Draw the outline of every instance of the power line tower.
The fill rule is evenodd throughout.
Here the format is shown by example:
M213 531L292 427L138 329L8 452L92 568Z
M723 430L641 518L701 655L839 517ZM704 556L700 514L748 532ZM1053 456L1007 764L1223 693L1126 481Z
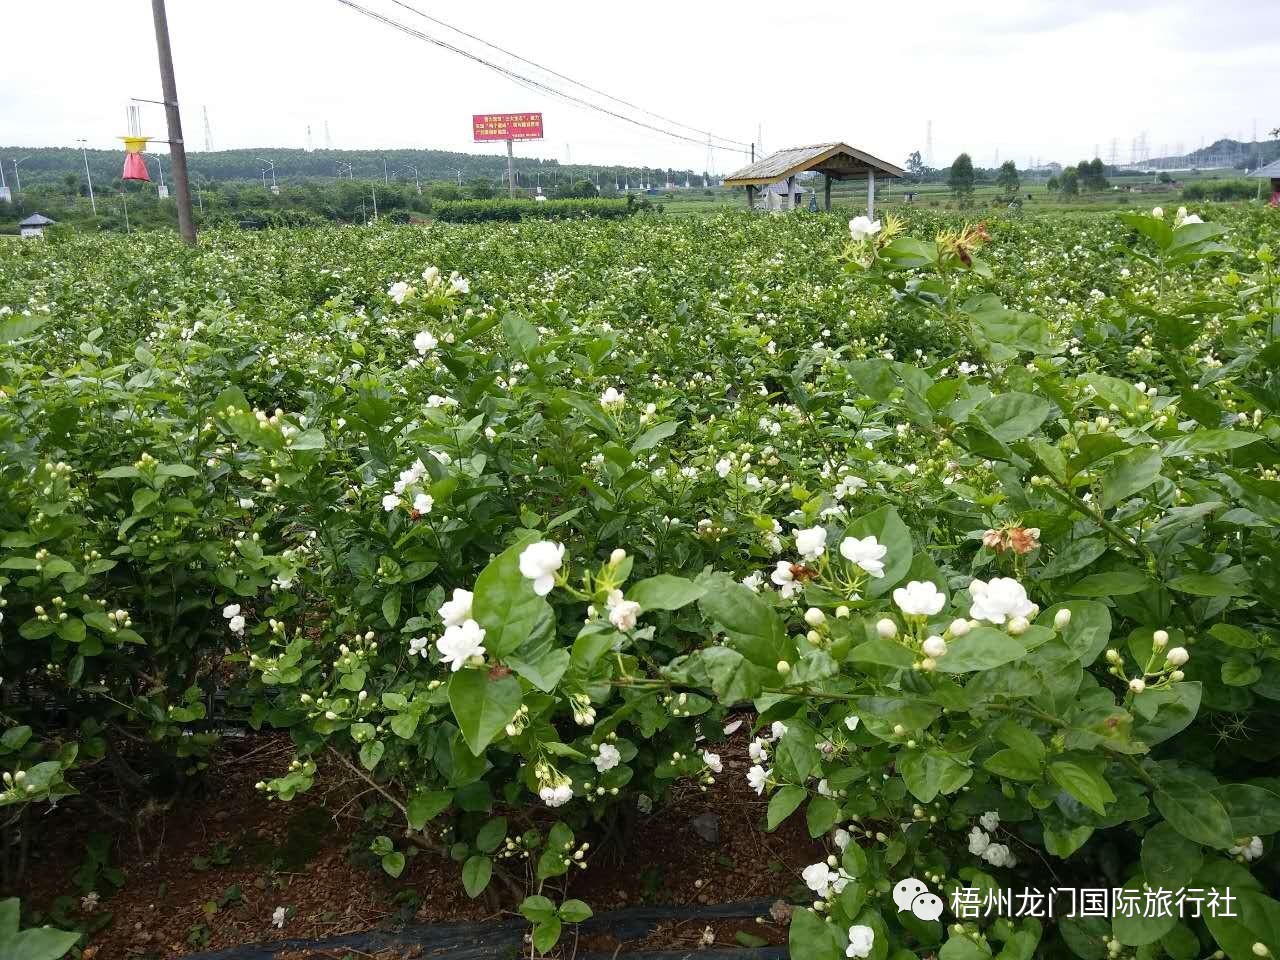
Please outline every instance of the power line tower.
M202 107L203 115L204 141L204 148L206 152L211 152L214 150L212 133L206 105Z
M332 142L330 132L329 123L327 118L324 123L325 149L330 151L332 148Z
M311 152L313 149L312 133L311 124L306 124L306 152Z
M1119 157L1118 139L1113 137L1110 146L1109 158L1110 164L1113 168L1117 166Z
M934 167L933 146L932 120L928 119L926 126L926 136L925 155L924 162L927 167Z

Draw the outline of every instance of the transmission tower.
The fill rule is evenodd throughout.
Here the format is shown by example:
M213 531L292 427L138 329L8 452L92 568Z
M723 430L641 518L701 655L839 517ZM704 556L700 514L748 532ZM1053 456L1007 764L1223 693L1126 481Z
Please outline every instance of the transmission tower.
M1113 137L1110 146L1109 160L1110 164L1113 168L1117 166L1119 157L1118 139Z
M932 120L928 119L926 127L926 141L924 162L927 167L933 167L933 152Z
M312 133L311 124L306 124L306 152L312 152L313 148Z
M332 150L332 142L330 134L329 123L327 118L324 123L325 146L326 150Z
M212 152L214 148L212 134L207 110L207 106L203 106L204 148L206 152Z

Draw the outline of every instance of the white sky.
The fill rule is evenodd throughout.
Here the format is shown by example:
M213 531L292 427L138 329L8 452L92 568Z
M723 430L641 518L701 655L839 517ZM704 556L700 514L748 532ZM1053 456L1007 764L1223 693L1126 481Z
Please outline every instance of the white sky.
M1146 130L1150 155L1194 148L1223 136L1250 138L1280 125L1280 4L1271 0L1027 0L918 0L910 5L851 2L794 7L755 1L644 5L567 0L544 2L405 0L415 7L615 96L728 139L752 141L761 126L766 150L841 138L895 163L925 144L926 121L933 119L934 165L944 166L962 149L983 166L1004 159L1073 162L1095 151L1107 160L1115 137L1120 161L1128 160L1133 139ZM168 0L169 16L188 149L204 147L201 107L207 106L216 148L305 145L307 124L321 147L327 118L334 148L418 147L497 153L470 141L471 113L542 110L548 140L516 146L519 153L584 163L630 163L703 169L707 147L664 137L528 90L471 62L368 19L334 0ZM4 0L0 28L8 54L0 62L0 145L71 145L81 136L97 147L117 146L129 97L160 99L150 7L146 0ZM526 68L430 23L388 0L358 0L400 21L528 72ZM144 132L164 137L162 108L145 105ZM738 155L716 151L717 173L740 166Z

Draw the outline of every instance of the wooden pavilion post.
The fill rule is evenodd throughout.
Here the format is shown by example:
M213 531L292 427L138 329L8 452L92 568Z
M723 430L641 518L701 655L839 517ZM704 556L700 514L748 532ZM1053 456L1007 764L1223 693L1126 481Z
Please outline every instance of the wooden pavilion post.
M752 185L748 185L746 188L747 204L749 210L754 210L755 202L755 192L756 188Z
M794 197L795 189L795 175L787 177L787 200L785 209L790 211L795 209L795 201Z
M831 205L832 177L828 174L824 176L824 211L830 211Z
M868 205L868 217L874 221L875 199L875 172L874 168L869 168L868 173L867 201Z

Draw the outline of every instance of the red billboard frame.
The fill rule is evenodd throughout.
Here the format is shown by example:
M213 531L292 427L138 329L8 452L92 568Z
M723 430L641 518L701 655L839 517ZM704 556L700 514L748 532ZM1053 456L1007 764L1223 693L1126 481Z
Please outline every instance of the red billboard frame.
M541 112L523 113L479 114L473 115L473 138L475 142L525 140L544 139L543 115Z

